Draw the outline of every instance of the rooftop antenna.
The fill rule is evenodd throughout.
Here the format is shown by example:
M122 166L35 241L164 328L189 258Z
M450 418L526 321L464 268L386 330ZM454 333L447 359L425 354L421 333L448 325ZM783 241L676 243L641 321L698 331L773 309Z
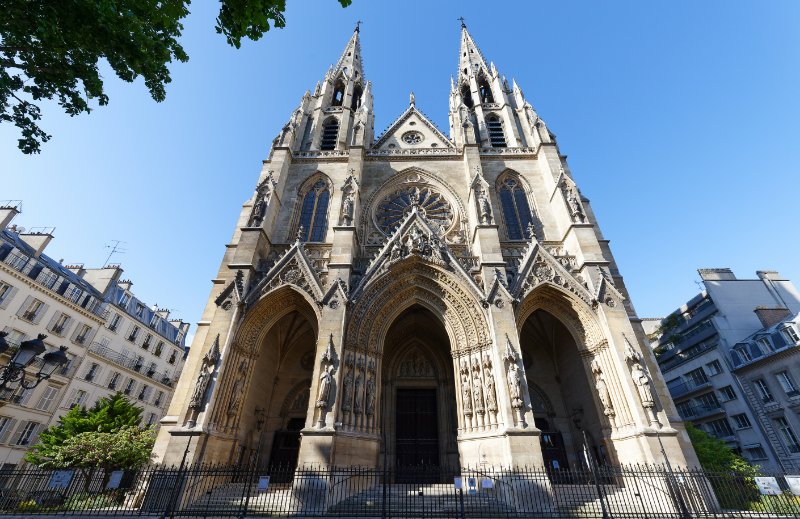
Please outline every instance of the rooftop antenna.
M104 268L108 265L110 260L114 254L122 254L128 251L122 247L126 242L119 240L111 240L111 243L104 246L105 249L111 249L103 265Z

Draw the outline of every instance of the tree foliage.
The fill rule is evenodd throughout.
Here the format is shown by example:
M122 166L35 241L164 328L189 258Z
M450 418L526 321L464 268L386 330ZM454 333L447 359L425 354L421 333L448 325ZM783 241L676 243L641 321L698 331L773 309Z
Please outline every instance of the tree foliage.
M171 80L168 64L174 61L186 62L189 58L178 40L183 30L182 20L189 14L189 0L3 0L0 4L0 123L13 123L22 132L17 146L25 154L38 153L51 136L40 127L41 113L40 102L53 99L71 116L90 112L95 104L101 106L109 103L99 66L106 62L120 79L131 83L141 76L154 101L165 100L166 86ZM285 27L285 0L220 0L220 9L215 28L229 44L238 48L243 38L257 40L272 27ZM352 0L337 0L345 8Z
M90 408L76 406L59 419L58 424L52 426L41 433L37 443L26 454L25 460L41 468L67 468L80 465L80 459L73 456L74 452L67 447L80 436L83 441L88 441L84 434L111 434L127 428L138 428L140 424L142 409L135 406L120 393L99 400Z
M751 465L745 460L737 454L721 440L697 428L691 424L687 423L686 426L687 432L697 455L700 463L703 468L709 470L714 470L731 471L743 474L752 475L756 474L756 468Z

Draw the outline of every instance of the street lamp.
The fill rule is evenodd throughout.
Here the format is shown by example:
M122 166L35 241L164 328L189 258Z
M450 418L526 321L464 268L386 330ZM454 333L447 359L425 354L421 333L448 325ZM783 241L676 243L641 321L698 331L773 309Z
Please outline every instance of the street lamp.
M0 389L4 389L10 384L16 382L25 389L33 389L42 381L50 378L57 368L68 362L65 346L60 346L58 350L45 353L40 359L44 362L35 376L36 380L31 384L26 384L25 378L26 374L25 369L33 363L39 355L45 352L46 348L43 341L47 336L43 334L38 334L37 338L22 342L19 348L10 361L0 372ZM4 352L10 347L5 338L8 332L0 332L0 353Z

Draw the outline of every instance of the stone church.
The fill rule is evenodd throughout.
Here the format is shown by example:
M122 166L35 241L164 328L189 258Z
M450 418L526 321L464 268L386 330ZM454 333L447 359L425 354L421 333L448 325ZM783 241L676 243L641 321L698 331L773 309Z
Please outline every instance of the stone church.
M181 378L155 445L156 460L171 464L187 462L254 464L260 468L304 465L383 467L545 466L551 469L580 467L590 455L601 464L664 463L664 451L674 465L696 466L696 458L667 391L611 252L588 202L576 185L555 137L513 80L511 84L483 55L462 23L457 73L449 91L449 137L418 109L412 93L408 107L381 136L375 136L373 94L364 71L357 27L337 62L311 92L306 92L275 140L254 189L244 205L219 270Z

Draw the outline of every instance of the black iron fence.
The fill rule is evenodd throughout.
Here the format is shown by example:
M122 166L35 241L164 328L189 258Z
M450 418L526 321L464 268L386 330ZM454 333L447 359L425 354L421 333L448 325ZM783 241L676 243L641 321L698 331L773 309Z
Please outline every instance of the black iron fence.
M762 474L757 477L692 469L669 470L658 466L603 467L553 471L531 468L502 469L487 467L446 469L437 467L397 470L307 467L260 470L238 466L194 466L181 469L155 466L129 471L42 470L38 469L0 470L0 513L20 515L49 514L142 515L164 517L188 516L199 517L289 516L462 518L595 517L609 518L772 517L800 517L800 477L782 474Z

